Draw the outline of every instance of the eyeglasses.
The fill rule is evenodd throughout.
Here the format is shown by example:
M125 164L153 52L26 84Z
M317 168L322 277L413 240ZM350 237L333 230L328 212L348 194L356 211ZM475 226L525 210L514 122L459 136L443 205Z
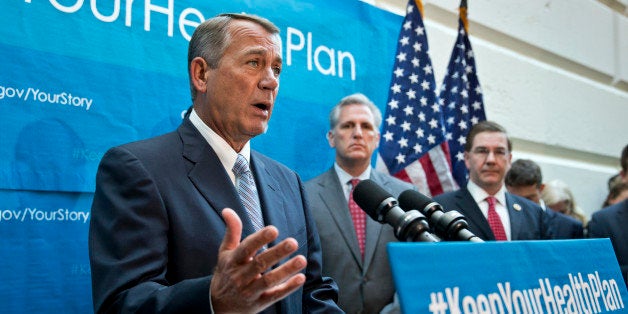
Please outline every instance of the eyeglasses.
M487 158L490 153L492 152L495 158L506 158L506 157L509 153L508 149L503 148L499 148L499 147L492 151L489 149L485 147L477 147L471 151L474 155L480 156L484 158Z

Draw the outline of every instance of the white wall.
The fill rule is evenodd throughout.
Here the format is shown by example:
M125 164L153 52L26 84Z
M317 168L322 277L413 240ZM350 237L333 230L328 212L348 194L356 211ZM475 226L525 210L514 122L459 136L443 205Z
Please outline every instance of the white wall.
M531 158L541 165L545 180L561 179L567 182L576 196L577 203L588 216L599 208L607 193L607 179L619 171L619 157L621 150L628 142L628 20L627 1L561 0L557 1L523 0L498 1L494 0L469 0L468 18L472 45L475 52L478 75L483 89L487 117L505 126L514 142L514 158ZM455 40L459 0L424 0L424 16L437 82L441 81ZM404 14L407 0L372 0L367 2L400 15Z

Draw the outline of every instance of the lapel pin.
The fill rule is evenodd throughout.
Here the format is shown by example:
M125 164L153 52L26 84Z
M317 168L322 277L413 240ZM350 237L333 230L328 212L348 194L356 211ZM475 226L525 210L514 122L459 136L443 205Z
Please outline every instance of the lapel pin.
M517 203L516 202L513 206L515 210L520 211L521 211L522 207Z

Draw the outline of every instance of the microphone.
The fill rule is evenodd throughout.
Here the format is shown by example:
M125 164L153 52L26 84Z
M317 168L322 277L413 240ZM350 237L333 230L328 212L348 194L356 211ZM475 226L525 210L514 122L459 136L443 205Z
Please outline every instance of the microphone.
M440 237L448 239L476 242L485 242L468 230L468 224L465 218L462 214L455 210L444 212L441 205L437 203L428 197L414 190L407 190L399 195L399 203L402 208L412 210L417 210L421 212L426 216L436 232Z
M401 241L410 242L440 242L439 238L429 232L429 227L426 217L417 210L411 210L406 212L397 206L398 201L382 188L372 181L367 179L357 184L353 192L353 197L356 203L373 219L381 223L387 223L393 227L396 238Z

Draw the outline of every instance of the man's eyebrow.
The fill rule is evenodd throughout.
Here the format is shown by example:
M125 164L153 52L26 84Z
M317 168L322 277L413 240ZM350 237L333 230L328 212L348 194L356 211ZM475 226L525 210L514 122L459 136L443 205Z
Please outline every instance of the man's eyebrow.
M261 56L266 55L269 53L269 50L265 48L259 48L256 47L245 50L245 55L257 55ZM275 58L274 62L283 63L283 59L280 54Z

